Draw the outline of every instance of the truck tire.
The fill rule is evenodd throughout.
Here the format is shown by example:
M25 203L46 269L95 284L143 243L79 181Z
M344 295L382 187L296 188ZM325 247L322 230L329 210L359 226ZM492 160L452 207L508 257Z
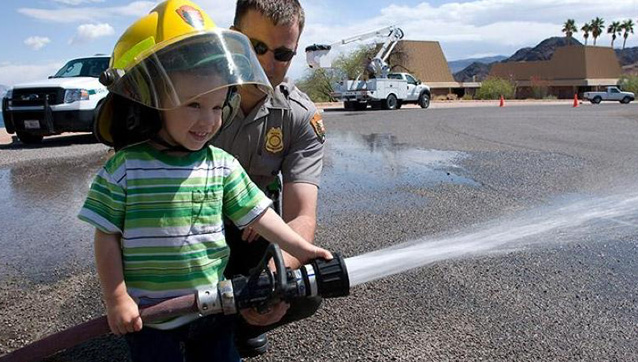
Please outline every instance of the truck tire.
M429 107L430 103L430 97L426 92L422 92L419 97L418 99L418 103L421 108L426 109Z
M591 101L592 104L600 104L602 100L603 99L599 96L595 96Z
M393 110L397 109L397 106L398 102L397 97L393 94L389 94L385 100L385 101L383 104L383 108L387 110Z
M366 110L368 105L367 102L354 102L354 110L360 111L365 110Z
M20 131L17 131L17 136L22 143L27 144L36 144L41 143L43 139L43 135L35 135L28 133Z
M402 107L403 103L401 100L398 100L396 109L400 109Z
M349 101L345 101L343 102L344 108L345 110L350 111L350 110L354 110L354 105L356 102Z
M630 103L631 100L630 97L625 97L619 102L622 104L626 104Z

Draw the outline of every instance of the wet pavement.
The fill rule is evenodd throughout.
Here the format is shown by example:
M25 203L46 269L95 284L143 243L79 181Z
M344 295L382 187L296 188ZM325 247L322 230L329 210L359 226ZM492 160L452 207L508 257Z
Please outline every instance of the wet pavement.
M328 136L319 205L317 243L350 257L410 241L436 239L481 228L485 224L536 213L559 202L638 192L638 157L638 110L634 105L572 108L564 106L446 109L355 112L328 111L323 114ZM545 245L513 248L505 252L442 261L355 287L348 299L328 300L316 316L271 332L271 352L252 361L451 360L638 360L638 330L638 220L622 217L623 229L595 228L549 234ZM93 176L107 157L106 148L81 137L67 137L38 147L0 146L0 223L0 291L0 354L20 346L28 341L94 317L103 312L93 268L92 229L75 218ZM122 340L111 337L87 344L51 359L85 361L125 360ZM19 293L21 301L11 296Z
M93 262L91 257L92 246L79 240L86 240L91 230L77 220L76 215L86 195L87 190L93 176L104 161L104 157L95 159L61 160L52 163L42 162L38 165L22 165L0 170L0 214L9 216L2 219L2 225L5 235L0 240L3 262L0 266L0 280L15 275L25 278L42 281L55 281L60 275L54 277L51 273L52 269L61 272L65 270L71 272L76 266L89 267Z

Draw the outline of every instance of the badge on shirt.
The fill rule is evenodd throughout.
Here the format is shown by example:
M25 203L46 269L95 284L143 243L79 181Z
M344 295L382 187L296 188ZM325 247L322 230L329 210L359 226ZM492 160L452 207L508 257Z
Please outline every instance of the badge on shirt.
M283 149L283 135L281 127L271 127L268 131L266 137L266 143L265 147L268 152L275 153L281 152Z
M324 143L325 141L325 128L323 123L321 114L317 111L310 122L318 138L319 142Z

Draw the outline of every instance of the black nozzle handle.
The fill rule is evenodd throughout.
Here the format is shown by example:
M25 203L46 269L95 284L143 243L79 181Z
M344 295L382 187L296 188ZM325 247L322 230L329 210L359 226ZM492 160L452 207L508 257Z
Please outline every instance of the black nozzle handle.
M349 282L349 278L345 262L342 256L338 253L333 253L333 259L329 260L321 259L316 259L311 262L311 264L314 270L317 284L318 294L324 298L331 298L348 296L350 287Z

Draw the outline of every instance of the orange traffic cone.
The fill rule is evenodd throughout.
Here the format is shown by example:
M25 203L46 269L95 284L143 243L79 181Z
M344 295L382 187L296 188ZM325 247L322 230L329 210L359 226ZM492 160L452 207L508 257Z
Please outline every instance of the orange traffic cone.
M501 94L500 98L500 102L499 107L504 107L504 98Z
M579 106L579 102L577 93L575 93L573 103L573 107L577 107Z

